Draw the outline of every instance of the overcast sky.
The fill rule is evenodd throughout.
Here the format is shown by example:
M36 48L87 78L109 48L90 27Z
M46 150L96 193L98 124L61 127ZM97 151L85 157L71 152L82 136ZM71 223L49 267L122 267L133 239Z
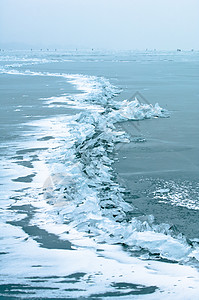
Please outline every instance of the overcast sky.
M11 45L20 48L24 44L35 48L48 47L71 48L96 48L119 49L174 49L178 48L187 49L199 49L199 0L0 0L0 47Z

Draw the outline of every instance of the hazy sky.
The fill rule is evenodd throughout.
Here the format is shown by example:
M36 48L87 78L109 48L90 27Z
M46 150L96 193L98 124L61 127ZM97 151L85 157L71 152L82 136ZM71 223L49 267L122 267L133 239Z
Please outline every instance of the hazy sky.
M199 0L0 0L0 47L10 44L20 48L22 44L26 44L32 47L48 47L77 48L81 47L88 48L127 49L174 49L178 48L187 49L199 49Z

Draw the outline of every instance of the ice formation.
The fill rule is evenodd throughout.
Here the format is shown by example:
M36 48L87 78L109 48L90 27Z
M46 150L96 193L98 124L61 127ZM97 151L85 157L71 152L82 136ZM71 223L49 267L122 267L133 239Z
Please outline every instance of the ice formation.
M159 106L140 103L137 99L120 101L113 100L119 91L104 78L92 76L43 72L24 71L11 69L7 67L0 70L0 72L12 75L62 77L75 86L80 93L42 99L43 103L53 106L65 104L83 110L74 116L58 116L54 118L34 121L28 125L35 126L34 138L34 147L39 159L33 162L36 174L29 191L18 186L22 191L21 197L12 200L18 204L18 208L13 206L11 210L2 213L2 246L5 251L6 259L2 264L1 276L2 283L11 285L16 293L26 291L22 298L30 295L31 299L44 297L48 298L85 297L103 297L107 294L111 297L116 297L118 291L126 299L171 299L171 292L178 300L182 296L196 298L198 294L198 275L197 270L182 263L198 260L198 251L197 246L190 245L183 236L174 235L168 224L155 224L153 216L137 214L136 208L125 201L126 190L118 184L112 165L114 158L115 144L120 143L129 143L129 136L124 132L118 131L116 123L130 120L134 121L168 116L168 112ZM68 241L73 246L68 249L49 248L41 247L39 240L26 233L24 229L28 218L30 229L43 230L60 238L61 243ZM21 149L33 148L32 141L25 142L20 145ZM31 206L33 211L30 216L23 206ZM168 190L158 189L156 193L164 193ZM24 174L29 176L29 170L23 170ZM23 225L16 225L21 220ZM49 135L54 138L48 140ZM174 261L182 264L173 264ZM41 147L46 150L39 151Z

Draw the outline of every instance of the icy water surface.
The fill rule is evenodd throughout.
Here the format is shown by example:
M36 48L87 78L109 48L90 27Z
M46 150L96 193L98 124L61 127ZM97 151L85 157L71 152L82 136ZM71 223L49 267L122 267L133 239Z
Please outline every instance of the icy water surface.
M70 52L9 51L1 53L0 59L1 101L1 249L1 275L0 294L3 299L170 299L195 299L199 292L198 257L198 142L196 135L198 127L196 111L198 107L197 63L198 53L134 52L119 53L81 52ZM177 218L171 216L178 212Z

